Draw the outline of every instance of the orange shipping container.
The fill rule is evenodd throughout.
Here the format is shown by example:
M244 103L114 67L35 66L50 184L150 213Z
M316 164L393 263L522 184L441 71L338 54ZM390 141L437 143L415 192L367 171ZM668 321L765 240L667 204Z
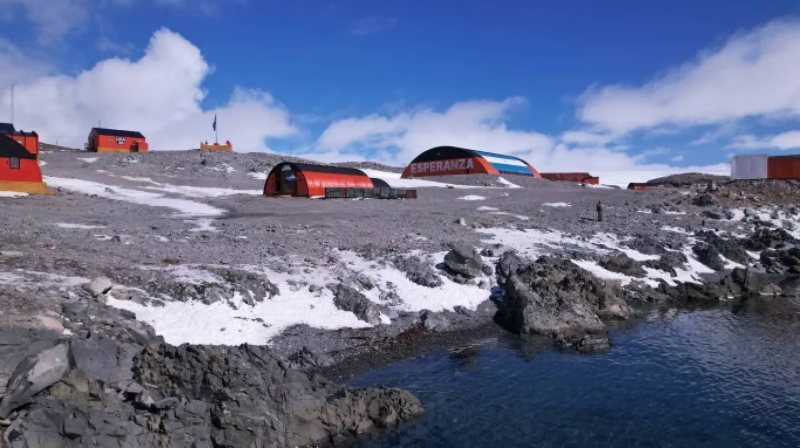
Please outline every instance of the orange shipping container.
M790 156L777 156L768 158L768 179L800 179L800 155L792 155Z

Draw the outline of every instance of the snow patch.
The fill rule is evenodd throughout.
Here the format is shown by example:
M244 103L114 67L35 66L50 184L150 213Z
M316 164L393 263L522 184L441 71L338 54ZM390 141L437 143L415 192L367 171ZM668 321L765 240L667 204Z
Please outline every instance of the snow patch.
M80 158L78 159L90 164L93 163L100 159L97 157L89 157L85 158Z
M202 218L201 219L191 220L185 220L184 222L195 224L197 227L190 229L190 232L219 232L219 230L213 226L214 219Z
M481 206L476 209L478 211L498 211L499 209L495 207L483 206Z
M468 195L462 197L456 198L459 200L472 201L476 201L485 200L486 198L482 196L474 195Z
M29 196L29 194L27 193L18 192L6 191L0 191L0 198L17 198Z
M500 188L497 187L461 185L447 184L447 183L425 180L418 178L413 178L407 179L401 178L402 173L396 173L370 169L360 169L371 178L375 178L380 179L387 183L391 188L423 188L427 187L446 188L451 187L455 189L483 189Z
M268 175L268 173L256 172L249 172L246 174L250 177L254 179L263 181L267 179Z
M542 204L542 206L553 207L571 207L571 204L563 202L557 202L553 203L546 203Z
M519 189L524 188L518 185L513 183L502 177L500 177L496 180L501 184L503 185L507 188L516 189Z
M67 229L86 229L84 230L99 229L106 228L105 226L97 225L73 224L75 223L56 223L55 225L60 228Z
M167 198L160 194L125 188L111 186L95 182L71 178L48 177L44 180L51 186L89 195L95 195L108 199L117 200L142 205L169 208L177 211L176 217L215 216L221 215L226 211L222 209L198 202L184 199Z

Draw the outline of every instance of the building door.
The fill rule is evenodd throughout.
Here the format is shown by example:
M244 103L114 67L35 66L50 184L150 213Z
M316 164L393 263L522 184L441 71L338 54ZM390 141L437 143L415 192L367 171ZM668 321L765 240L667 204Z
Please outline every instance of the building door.
M277 188L280 194L287 195L296 195L296 187L297 177L294 171L281 171Z
M139 143L137 142L133 142L131 146L131 152L139 152Z

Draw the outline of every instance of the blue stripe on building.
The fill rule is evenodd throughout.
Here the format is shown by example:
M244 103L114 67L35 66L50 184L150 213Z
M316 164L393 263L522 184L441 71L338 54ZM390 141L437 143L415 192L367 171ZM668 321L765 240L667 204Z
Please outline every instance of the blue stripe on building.
M496 170L502 173L523 174L533 176L533 174L529 168L515 165L510 165L494 163L490 163Z

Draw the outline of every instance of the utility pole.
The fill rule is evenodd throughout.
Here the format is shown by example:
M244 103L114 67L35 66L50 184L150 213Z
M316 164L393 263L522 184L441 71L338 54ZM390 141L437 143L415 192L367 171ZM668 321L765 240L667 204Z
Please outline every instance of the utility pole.
M15 84L12 83L11 88L11 105L10 103L11 110L10 112L11 124L14 125L15 117Z

